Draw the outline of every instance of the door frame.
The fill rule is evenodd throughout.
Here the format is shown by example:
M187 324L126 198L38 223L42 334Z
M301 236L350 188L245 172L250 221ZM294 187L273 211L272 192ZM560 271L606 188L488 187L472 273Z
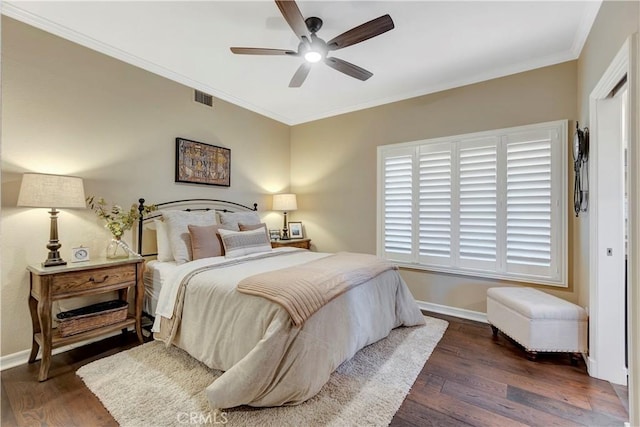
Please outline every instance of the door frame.
M629 142L628 155L629 209L628 286L628 316L627 320L628 332L628 366L629 412L632 420L637 423L635 403L640 385L637 380L638 360L637 350L639 345L640 327L637 310L631 308L637 306L640 296L640 266L637 261L640 253L640 204L638 193L640 189L640 150L638 138L638 129L640 125L638 100L638 37L637 32L627 39L589 96L589 116L592 153L598 152L597 128L597 100L606 98L618 82L626 75L628 84L628 138ZM603 255L598 247L598 211L599 207L597 190L598 176L597 172L598 160L597 154L589 157L590 188L589 237L589 329L590 346L587 366L590 375L613 382L619 382L621 372L606 372L608 349L599 347L598 335L610 330L607 313L612 310L620 310L620 307L607 307L598 296L605 293L605 285L598 282L598 270L600 261Z

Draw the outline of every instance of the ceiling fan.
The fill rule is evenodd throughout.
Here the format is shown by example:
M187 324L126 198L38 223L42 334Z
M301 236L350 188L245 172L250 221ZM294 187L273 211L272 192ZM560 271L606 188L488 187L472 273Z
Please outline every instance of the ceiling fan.
M300 41L297 51L282 49L237 47L230 47L231 51L235 54L262 55L286 55L304 57L306 61L302 63L295 73L289 84L289 87L300 87L305 80L311 68L312 64L321 61L330 67L351 77L364 81L371 77L372 73L356 65L335 57L328 57L329 52L341 49L372 38L388 31L394 28L394 22L388 14L379 17L345 32L326 42L316 35L323 23L322 19L315 17L304 19L295 1L281 0L275 1L283 16Z

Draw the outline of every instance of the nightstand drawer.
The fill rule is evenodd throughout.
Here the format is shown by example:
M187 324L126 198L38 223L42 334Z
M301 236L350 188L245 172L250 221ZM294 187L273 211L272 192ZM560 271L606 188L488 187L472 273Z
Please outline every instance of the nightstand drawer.
M106 288L120 284L129 283L130 285L136 282L136 270L135 266L129 265L105 268L59 274L54 276L51 289L52 291L52 296L73 292Z
M308 239L293 239L285 240L271 241L272 248L288 247L292 247L310 250L310 241L312 240Z

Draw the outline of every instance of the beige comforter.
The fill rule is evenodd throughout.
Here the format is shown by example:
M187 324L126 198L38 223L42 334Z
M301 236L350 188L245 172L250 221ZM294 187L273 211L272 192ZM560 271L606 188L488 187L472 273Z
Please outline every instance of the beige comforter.
M203 260L194 263L193 269L199 269L199 273L192 275L182 293L176 300L176 323L174 338L164 330L156 331L156 337L170 341L210 367L226 371L206 391L211 408L228 408L245 404L253 406L273 406L299 404L315 395L327 381L331 373L343 362L349 359L360 349L387 336L391 329L402 325L411 326L425 324L422 315L407 287L396 270L389 270L333 299L315 313L301 326L296 326L288 313L282 306L257 296L242 294L236 290L237 283L248 276L297 265L322 258L329 255L305 251L284 251L279 256L255 259L211 269L202 268Z

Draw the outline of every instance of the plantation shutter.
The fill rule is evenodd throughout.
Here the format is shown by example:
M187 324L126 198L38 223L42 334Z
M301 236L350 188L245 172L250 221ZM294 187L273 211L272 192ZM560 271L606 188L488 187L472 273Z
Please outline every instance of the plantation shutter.
M552 262L554 251L552 239L556 221L553 212L559 210L552 207L558 203L552 196L552 147L559 144L553 140L556 133L548 130L534 131L508 135L506 147L507 178L506 201L506 259L507 271L519 273L546 276L556 276L553 271L555 267Z
M562 286L567 282L567 149L568 121L557 121L527 126L378 147L377 254L406 267L474 276Z
M497 261L497 151L498 139L493 137L476 140L468 140L460 142L459 155L459 266L465 268L496 269Z
M394 260L410 260L412 256L413 206L413 167L414 149L399 149L386 152L383 159L383 185L384 191L383 195L384 251L387 257Z
M418 244L420 261L440 265L452 265L452 228L453 224L452 205L452 146L449 142L442 144L432 144L421 146L419 150L419 197L418 201L419 217L419 239Z

